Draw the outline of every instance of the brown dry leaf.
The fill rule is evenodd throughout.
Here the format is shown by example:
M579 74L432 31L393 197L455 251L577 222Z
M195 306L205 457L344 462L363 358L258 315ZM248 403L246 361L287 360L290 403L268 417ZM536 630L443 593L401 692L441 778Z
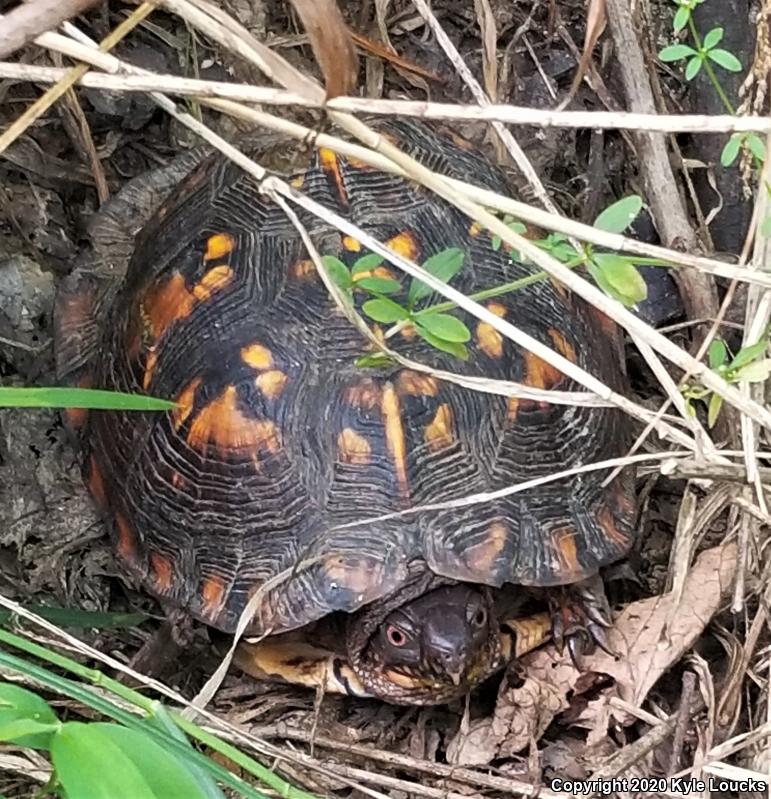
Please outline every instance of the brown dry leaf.
M493 103L497 102L497 30L494 15L489 0L474 0L475 11L480 28L483 50L483 69L485 88L490 99Z
M569 91L566 97L559 105L557 110L563 110L572 100L576 94L590 63L593 51L606 26L607 21L606 14L606 0L590 0L587 15L587 22L582 55Z
M705 551L698 557L687 578L680 606L674 611L672 593L632 603L617 616L609 633L609 646L620 654L618 661L600 650L583 660L582 672L576 669L566 651L561 657L553 645L535 650L518 661L526 681L520 688L501 687L494 716L471 723L471 730L454 738L448 751L461 762L480 765L524 749L532 738L537 739L556 715L572 706L574 721L590 729L590 742L604 739L611 714L618 717L620 712L610 707L608 700L613 694L639 707L656 681L693 646L731 589L736 567L736 545L730 544ZM613 677L616 684L581 706L583 693L605 678L602 674ZM670 630L670 641L662 642L661 638L667 622ZM573 696L569 704L567 698L571 692Z
M352 94L358 78L358 59L350 33L340 10L335 0L291 0L292 4L297 12L308 35L315 56L324 76L327 100L337 96Z
M545 681L528 677L520 687L509 687L504 680L499 693L494 714L490 717L472 721L468 730L462 730L450 741L447 752L448 762L467 765L485 765L497 758L509 756L524 749L532 741L537 741L556 714L567 708L568 704L565 697L557 687Z

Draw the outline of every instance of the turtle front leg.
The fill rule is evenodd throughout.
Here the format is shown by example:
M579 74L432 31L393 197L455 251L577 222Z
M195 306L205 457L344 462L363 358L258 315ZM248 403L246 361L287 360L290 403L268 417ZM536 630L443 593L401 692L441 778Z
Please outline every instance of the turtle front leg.
M610 610L605 593L602 579L597 575L577 583L560 587L549 592L549 599L552 610L552 635L558 650L562 652L566 642L573 662L577 665L579 656L592 651L596 645L612 656L616 654L611 649L607 639L607 629L611 627Z
M241 642L236 649L233 662L243 671L259 680L279 681L327 692L365 698L373 697L366 690L346 659L324 648L303 641L282 639L282 636L266 638L256 643Z
M503 619L500 624L501 658L501 663L505 663L518 658L546 643L552 638L552 616L548 613L542 612L530 616L507 619Z

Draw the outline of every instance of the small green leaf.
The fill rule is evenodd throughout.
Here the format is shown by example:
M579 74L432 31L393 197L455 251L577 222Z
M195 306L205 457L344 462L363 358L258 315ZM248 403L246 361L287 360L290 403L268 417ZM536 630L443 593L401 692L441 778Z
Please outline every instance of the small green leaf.
M681 5L675 15L673 22L673 28L675 33L679 33L688 23L691 13L691 9L684 5Z
M394 364L393 359L383 352L374 352L360 357L355 362L355 366L358 368L385 368Z
M51 757L59 781L68 799L207 799L190 773L185 764L145 734L116 724L99 722L93 723L67 722L53 738L51 746Z
M401 289L401 284L397 281L393 279L374 277L367 277L354 282L354 287L364 289L370 292L378 294L389 294L398 293Z
M594 221L593 227L611 233L621 233L628 228L640 212L643 203L641 197L637 195L631 195L615 202L606 208Z
M724 49L718 48L707 51L707 56L710 60L727 70L733 72L740 72L742 69L742 64L735 55Z
M497 252L500 248L502 244L502 239L496 234L492 235L491 243L492 249Z
M35 408L84 408L109 410L166 411L176 407L174 402L146 396L99 390L52 387L48 388L27 388L5 387L0 389L0 407Z
M685 76L686 80L690 81L698 74L702 67L703 59L700 55L696 55L688 61L685 71Z
M710 368L714 370L726 362L728 353L724 342L718 339L714 339L709 346L708 357Z
M369 300L363 304L362 309L365 314L375 321L387 324L391 324L407 318L409 315L407 310L397 303L387 298L376 298L378 299Z
M466 347L463 343L449 341L444 339L438 338L426 330L416 325L416 330L419 336L436 349L447 353L462 360L468 360L468 351Z
M337 287L344 291L350 289L352 282L351 275L346 265L339 259L334 256L326 255L321 259L328 272L331 279Z
M731 166L737 158L741 148L743 139L742 134L733 134L726 143L721 153L720 159L722 166L727 167Z
M724 32L722 27L716 27L711 30L704 36L703 43L703 48L706 50L711 50L722 40Z
M43 723L30 719L19 719L5 724L0 724L0 742L10 742L18 745L32 747L33 743L38 743L37 748L47 749L51 735L60 728L61 722L49 723Z
M771 373L771 359L764 359L749 363L736 371L733 376L735 380L753 383L766 381Z
M756 133L748 133L745 138L745 141L752 154L760 161L765 161L766 151L765 142Z
M464 251L457 248L448 248L428 258L422 265L425 270L444 283L448 283L462 268L465 257ZM411 283L408 295L408 305L412 308L416 303L430 295L434 289L414 278Z
M710 429L714 427L721 409L723 401L719 395L713 393L708 404L708 413L707 422Z
M356 275L362 272L372 271L383 263L383 257L376 253L370 253L357 259L353 265L351 271L352 275Z
M0 729L5 728L8 732L8 725L26 720L47 727L51 727L59 724L57 716L47 703L40 697L36 693L9 683L0 683ZM12 739L8 737L3 740L13 740L17 745L38 749L49 749L52 729L39 729L35 731L30 728L27 732L21 732Z
M659 59L663 62L674 62L694 55L698 52L688 45L680 44L675 44L663 48L659 53Z
M599 253L593 255L589 265L590 272L600 286L612 297L629 307L633 306L647 298L647 285L637 269L627 258L611 253Z
M448 341L462 343L468 341L471 337L469 330L463 322L450 314L432 313L414 320L416 325L436 337Z
M733 371L739 369L757 359L765 354L768 347L768 339L764 336L757 342L751 345L742 348L729 364L729 369Z
M759 226L759 233L763 238L767 238L771 237L771 215L764 218Z

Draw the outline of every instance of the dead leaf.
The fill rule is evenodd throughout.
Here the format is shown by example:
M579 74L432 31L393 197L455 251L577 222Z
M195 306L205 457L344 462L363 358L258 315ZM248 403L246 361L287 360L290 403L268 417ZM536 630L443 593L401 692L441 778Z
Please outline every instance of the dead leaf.
M480 28L483 50L483 71L485 88L492 103L497 102L497 32L495 18L489 0L474 0L475 11Z
M511 721L512 729L537 729L566 707L568 694L573 693L572 705L590 688L595 688L600 675L609 675L616 682L578 710L575 721L591 730L591 741L602 739L610 713L623 723L627 720L619 710L609 707L609 697L617 696L639 708L656 681L682 657L697 641L731 589L737 560L735 543L704 551L700 554L687 577L679 606L674 608L674 594L669 593L630 604L615 618L613 627L609 632L609 644L620 656L616 659L599 650L591 656L583 658L582 671L576 669L567 653L560 656L553 645L533 651L520 659L519 664L526 677L525 687L531 680L540 685L541 696L558 697L560 701L522 711L536 714L532 720L517 718ZM475 743L480 757L484 746L490 751L495 742L478 734ZM669 629L669 640L661 640L667 624Z
M461 730L450 742L447 752L448 763L461 763L465 766L485 765L498 758L507 757L526 748L531 741L537 741L556 715L568 706L565 696L556 686L539 679L528 677L520 687L511 687L504 681L500 689L494 713L491 717L474 720L467 731Z
M607 21L605 0L590 0L587 15L587 22L582 55L567 96L558 106L556 110L564 110L575 96L591 61L593 51L606 26Z
M357 82L358 74L358 60L352 38L341 12L335 0L291 0L292 4L297 12L307 33L315 56L324 76L327 100L337 96L352 94Z

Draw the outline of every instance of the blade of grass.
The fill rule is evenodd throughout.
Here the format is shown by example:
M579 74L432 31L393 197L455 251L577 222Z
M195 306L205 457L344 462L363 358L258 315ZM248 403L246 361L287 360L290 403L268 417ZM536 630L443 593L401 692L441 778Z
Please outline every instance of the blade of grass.
M29 388L5 387L0 389L0 407L35 408L82 408L107 410L167 411L176 407L175 402L146 396L99 390L53 387Z

